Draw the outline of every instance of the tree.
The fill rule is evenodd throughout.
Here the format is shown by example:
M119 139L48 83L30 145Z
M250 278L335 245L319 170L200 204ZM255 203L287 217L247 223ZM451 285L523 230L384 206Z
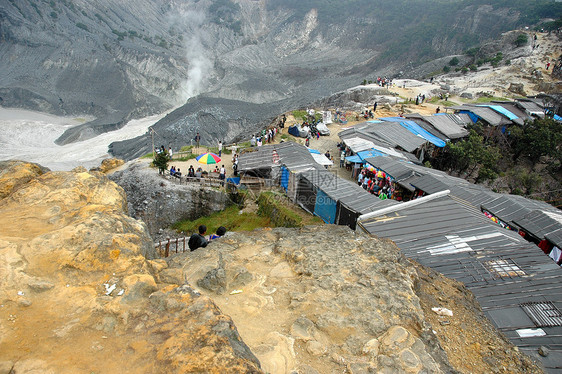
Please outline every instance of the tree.
M457 57L453 57L449 62L449 65L454 66L458 65L459 63L459 59Z
M484 142L483 136L479 135L475 130L471 129L468 138L462 140L456 143L447 143L442 156L441 162L444 166L460 173L466 172L469 177L478 171L476 178L477 181L492 180L498 176L498 161L501 156L499 149Z
M159 169L159 173L164 174L168 167L168 163L169 159L167 152L163 151L165 152L161 152L157 153L153 161L153 165Z
M450 67L446 65L443 67L443 71L446 73L450 72Z
M517 47L521 47L527 44L528 42L528 38L527 34L521 33L523 34L519 34L514 42Z
M536 119L534 121L525 123L522 129L510 132L509 139L514 150L514 160L522 156L528 157L532 162L536 163L541 157L545 156L551 158L551 162L561 163L562 159L562 123L556 121L550 118Z

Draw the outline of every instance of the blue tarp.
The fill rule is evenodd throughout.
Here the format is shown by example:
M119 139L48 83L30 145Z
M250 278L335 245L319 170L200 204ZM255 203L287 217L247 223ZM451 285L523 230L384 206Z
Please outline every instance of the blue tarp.
M399 122L401 126L402 126L412 133L421 137L425 139L433 144L438 147L443 147L447 144L442 140L427 131L413 121L407 120L402 117L383 117L382 120L390 122Z
M288 133L296 137L300 137L300 133L298 128L296 127L298 126L290 126L288 129Z
M282 166L281 169L281 176L280 181L281 187L283 187L287 192L288 186L290 173L288 169L284 166Z
M369 123L381 123L384 121L376 120L370 120L365 122Z
M351 156L348 156L344 159L346 159L346 161L354 163L363 163L364 161L359 156L355 155Z
M309 148L308 147L308 151L311 153L317 154L321 154L320 151Z
M240 185L240 177L233 177L231 178L227 178L226 181L228 183L232 183L236 185Z
M399 124L414 134L420 136L433 144L438 147L445 147L446 144L445 141L435 136L424 129L413 121L404 121Z
M314 214L318 216L326 223L330 224L334 224L336 214L337 202L332 199L321 190L317 190L316 202L314 210Z
M384 153L376 150L371 149L371 150L362 151L357 153L357 157L358 156L362 159L360 160L364 160L368 158L379 156L386 156L388 155Z
M492 105L481 104L476 106L486 107L490 108L499 113L507 117L508 119L513 120L520 118L518 117L510 111L499 105Z
M558 121L562 121L562 117L558 115L555 114L553 117L554 120Z

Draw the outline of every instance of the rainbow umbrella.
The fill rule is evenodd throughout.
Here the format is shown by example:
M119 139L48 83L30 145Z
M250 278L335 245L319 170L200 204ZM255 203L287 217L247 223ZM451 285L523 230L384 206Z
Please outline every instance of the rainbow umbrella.
M205 153L195 158L197 161L202 164L216 164L220 162L221 158L217 155L213 153Z

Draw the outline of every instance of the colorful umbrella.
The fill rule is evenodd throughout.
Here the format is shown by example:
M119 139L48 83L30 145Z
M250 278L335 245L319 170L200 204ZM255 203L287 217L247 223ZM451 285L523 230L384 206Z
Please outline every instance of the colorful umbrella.
M206 153L197 157L196 159L199 163L204 164L216 164L220 162L221 158L217 155L213 153Z

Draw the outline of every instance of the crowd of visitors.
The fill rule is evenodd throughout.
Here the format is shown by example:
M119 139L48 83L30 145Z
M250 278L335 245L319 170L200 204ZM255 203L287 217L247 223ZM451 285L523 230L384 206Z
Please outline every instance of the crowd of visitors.
M394 187L392 183L391 178L387 176L384 172L380 171L373 171L363 168L359 174L357 181L359 185L363 187L368 192L377 196L382 200L384 200L392 197L394 193Z
M270 127L272 128L262 130L261 133L255 134L254 134L250 140L250 145L253 147L259 147L263 145L264 144L272 143L277 135L278 131L277 127Z

